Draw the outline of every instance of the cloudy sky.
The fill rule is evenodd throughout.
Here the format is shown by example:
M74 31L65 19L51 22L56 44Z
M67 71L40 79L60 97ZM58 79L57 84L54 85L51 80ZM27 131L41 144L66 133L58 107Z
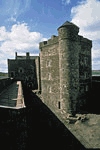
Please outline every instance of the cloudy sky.
M0 72L6 72L8 71L7 66L7 59L10 59L15 58L15 52L17 52L19 56L20 55L25 55L26 52L30 52L30 55L38 55L39 53L39 42L45 40L46 40L52 36L50 35L58 35L57 28L61 25L66 21L70 21L74 23L78 26L79 26L80 30L79 34L85 37L90 39L93 43L92 52L92 69L100 69L100 0L0 0Z

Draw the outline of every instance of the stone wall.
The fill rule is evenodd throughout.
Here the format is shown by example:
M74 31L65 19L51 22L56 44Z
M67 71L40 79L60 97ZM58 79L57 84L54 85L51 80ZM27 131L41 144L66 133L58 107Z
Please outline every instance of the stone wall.
M90 113L99 114L100 114L100 110L98 106L99 106L100 92L100 76L92 76L92 86L91 91L89 95L88 103L89 111Z
M90 90L91 92L92 83L91 85L92 81L92 71L91 67L92 69L91 62L92 62L91 59L91 54L92 42L88 39L85 38L81 36L79 36L79 40L81 47L81 48L79 52L79 99L78 97L79 101L78 99L77 109L80 110L87 111L87 108L85 108L87 104L87 98L86 98L89 93Z
M37 57L35 60L36 72L36 74L37 86L36 88L40 94L41 90L41 80L40 67L40 57Z
M92 41L83 37L79 35L78 36L79 29L77 26L72 23L66 21L63 25L58 28L58 36L54 36L54 34L48 41L44 41L39 43L40 53L40 60L41 80L41 84L42 98L44 102L45 103L54 111L60 111L67 114L71 114L73 115L78 112L86 111L87 97L89 90L91 90L91 53Z
M0 79L0 93L4 90L10 85L12 84L10 83L14 82L9 78L3 78L5 79Z
M58 37L56 36L52 36L50 40L46 41L48 42L46 44L45 42L40 44L40 50L41 48L40 57L40 62L41 78L41 88L43 100L47 105L53 107L53 109L55 109L55 105L58 110L60 106L59 105L59 96L60 98L59 92L60 94L59 89L59 58L58 41ZM43 52L42 50L43 48Z
M27 131L26 118L27 114L26 116L26 110L25 108L19 109L8 108L4 108L0 107L0 133L1 141L0 139L1 143L0 144L3 148L4 149L13 150L11 149L20 150L26 150L27 148Z
M78 96L79 84L79 60L78 62L79 52L80 46L78 40L78 27L71 25L68 22L66 27L66 25L65 25L58 28L59 40L59 65L60 83L60 100L62 104L62 109L66 112L72 114L76 111L76 105Z
M26 54L29 56L26 57L27 56L23 57L25 56L20 57L22 56L16 56L16 58L14 59L8 59L8 76L18 81L18 80L25 81L28 86L31 86L33 90L38 89L39 83L39 60L38 62L39 57L37 56L38 57L34 56L30 56L28 55L30 54Z

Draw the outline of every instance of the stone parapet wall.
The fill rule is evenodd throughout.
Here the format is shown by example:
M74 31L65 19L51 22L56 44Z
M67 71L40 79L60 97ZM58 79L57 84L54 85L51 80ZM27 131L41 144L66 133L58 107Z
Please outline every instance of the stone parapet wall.
M5 79L0 79L0 93L4 90L10 85L12 85L10 84L14 81L10 78L3 78Z
M58 43L58 36L52 35L51 39L49 39L46 41L41 42L39 43L39 47L42 51L41 47L42 48L44 47L47 46Z

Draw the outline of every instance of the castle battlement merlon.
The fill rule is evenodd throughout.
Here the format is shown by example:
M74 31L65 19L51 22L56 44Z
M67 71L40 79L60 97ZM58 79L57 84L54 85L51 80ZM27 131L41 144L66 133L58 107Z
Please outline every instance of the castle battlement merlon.
M88 39L89 38L84 38L84 37L79 35L79 41L82 43L84 43L90 47L92 47L92 40Z
M40 50L42 47L50 46L50 45L58 43L58 36L52 35L51 38L46 41L40 42L39 45Z

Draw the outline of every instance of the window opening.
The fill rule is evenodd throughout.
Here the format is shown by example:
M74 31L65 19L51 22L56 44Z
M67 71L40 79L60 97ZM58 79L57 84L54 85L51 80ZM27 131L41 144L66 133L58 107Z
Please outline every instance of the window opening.
M14 73L12 71L11 73L11 77L14 77Z
M59 100L58 104L58 108L61 109L61 102Z
M20 73L22 73L22 69L20 69Z

